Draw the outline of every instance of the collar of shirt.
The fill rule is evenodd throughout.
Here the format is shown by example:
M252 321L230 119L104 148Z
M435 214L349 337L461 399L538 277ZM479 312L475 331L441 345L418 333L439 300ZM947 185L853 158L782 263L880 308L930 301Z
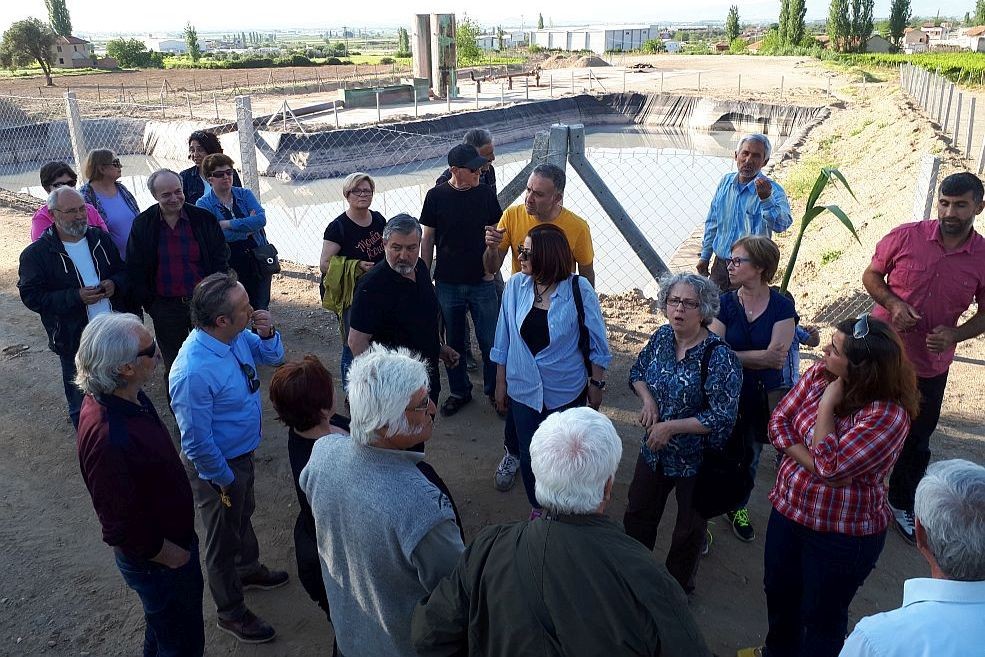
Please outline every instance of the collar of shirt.
M101 394L95 397L97 401L111 411L120 413L131 416L143 413L151 413L154 407L142 389L138 393L138 403L136 404L128 400L113 394ZM156 417L156 412L153 413Z
M228 344L214 337L201 328L197 328L192 331L196 341L219 357L223 357L232 351L232 346L239 337L239 335L232 343Z
M982 250L985 240L973 227L968 238L959 248L952 251L944 251L945 255L964 253L974 253ZM940 223L938 219L933 221L923 222L927 224L925 229L926 235L926 240L930 242L935 242L941 246L943 252L944 246L940 236Z
M376 447L371 445L364 445L365 449L369 450L367 453L378 458L405 460L415 465L424 460L425 456L424 452L420 452L411 450L399 450Z
M915 578L904 581L903 607L925 601L958 603L985 604L985 581L974 581L970 582L928 578Z

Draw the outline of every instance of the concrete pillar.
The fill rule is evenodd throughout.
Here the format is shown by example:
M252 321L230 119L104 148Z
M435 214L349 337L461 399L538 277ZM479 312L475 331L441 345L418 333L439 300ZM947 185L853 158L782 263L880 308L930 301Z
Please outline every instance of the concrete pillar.
M412 56L413 77L427 79L433 83L431 79L431 37L430 14L416 14L411 27L410 41Z
M431 72L432 88L435 94L440 97L454 98L458 97L457 74L456 20L454 14L430 14L431 40Z

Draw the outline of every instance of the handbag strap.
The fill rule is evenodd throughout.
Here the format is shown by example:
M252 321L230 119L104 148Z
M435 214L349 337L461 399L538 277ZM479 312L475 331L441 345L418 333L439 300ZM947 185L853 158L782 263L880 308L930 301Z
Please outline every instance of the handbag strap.
M590 339L588 330L585 324L585 317L584 304L578 274L574 274L571 279L572 289L572 293L576 309L579 333L578 347L582 354L589 377L592 375L592 370L590 356Z
M544 630L549 644L556 655L560 656L564 654L548 609L544 602L542 589L536 591L537 583L543 579L536 577L527 543L532 540L531 524L529 522L522 532L518 535L515 547L513 571L524 599L530 611Z
M716 338L707 343L702 354L700 374L700 385L702 402L701 407L703 410L708 408L708 402L705 390L705 386L709 372L710 365L710 361L713 355L714 350L720 346L727 346L725 342Z

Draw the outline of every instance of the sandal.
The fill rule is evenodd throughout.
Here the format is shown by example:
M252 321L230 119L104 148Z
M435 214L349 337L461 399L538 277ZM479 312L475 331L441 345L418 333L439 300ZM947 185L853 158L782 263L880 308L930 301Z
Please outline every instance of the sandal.
M472 396L470 395L464 397L449 396L442 405L440 410L442 416L447 417L453 416L455 414L463 407L467 404L472 401Z

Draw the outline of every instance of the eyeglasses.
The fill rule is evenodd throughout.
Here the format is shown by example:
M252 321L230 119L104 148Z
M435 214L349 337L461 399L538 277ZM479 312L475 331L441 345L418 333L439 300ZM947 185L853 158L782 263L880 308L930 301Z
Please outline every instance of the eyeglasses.
M422 412L426 413L430 407L431 401L429 397L425 396L424 400L418 406L404 410L409 413L418 412Z
M50 185L53 190L58 189L62 187L69 187L74 188L78 182L75 179L67 181L62 181L54 182Z
M254 368L248 364L240 362L240 368L247 380L248 386L251 394L257 393L261 386L261 384Z
M682 307L685 309L694 310L700 308L700 302L692 299L685 299L675 297L666 299L666 308Z
M521 247L517 249L518 255L518 259L530 259L533 253L532 249Z
M738 267L745 262L751 262L752 260L747 257L733 257L726 260L726 267Z
M354 189L349 192L350 195L360 196L363 197L368 196L372 196L374 193L374 191L370 189Z
M858 317L858 319L853 328L853 338L862 341L871 357L871 349L870 349L866 338L870 331L868 319L869 315L868 313L864 313Z
M55 210L64 215L75 215L86 214L86 209L85 205L73 208L65 209L54 208Z
M217 178L232 177L234 173L232 169L226 169L224 170L216 170L211 173L209 177L213 178Z
M155 339L152 342L147 348L137 352L136 358L145 357L150 358L154 358L156 355L158 347Z

